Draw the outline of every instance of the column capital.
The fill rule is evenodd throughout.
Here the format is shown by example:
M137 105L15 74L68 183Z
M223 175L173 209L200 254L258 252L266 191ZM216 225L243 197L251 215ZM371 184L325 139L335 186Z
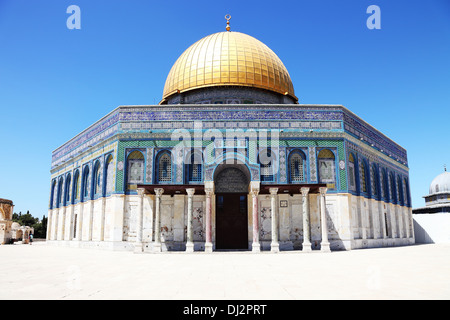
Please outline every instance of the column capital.
M253 197L259 196L258 195L260 190L258 189L252 189L251 188L250 193L252 196Z
M325 196L326 193L328 188L326 187L319 187L319 191L321 195L321 196Z
M162 188L155 188L154 190L155 194L157 197L161 197L164 192L164 189Z
M270 188L269 191L271 195L277 195L278 191L278 188Z
M308 187L304 187L300 188L301 193L303 196L307 196L309 192L310 188Z
M193 188L189 188L187 189L186 190L186 191L189 197L192 197L194 195L195 191L195 189Z
M210 188L205 188L205 191L204 189L206 196L210 198L214 193L214 189Z
M144 188L137 188L137 192L139 196L143 196L145 193L146 189Z

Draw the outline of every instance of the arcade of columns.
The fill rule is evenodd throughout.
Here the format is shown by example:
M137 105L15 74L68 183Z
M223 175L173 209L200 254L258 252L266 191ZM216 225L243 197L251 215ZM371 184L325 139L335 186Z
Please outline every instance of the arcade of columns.
M302 187L300 191L302 195L303 227L303 252L311 252L311 237L309 216L310 214L308 196L310 188L306 187ZM278 188L269 188L271 200L271 214L272 212L271 227L272 236L271 245L271 252L279 252L278 231L278 210L276 197L278 192ZM155 239L153 243L153 252L161 252L161 197L164 192L164 188L154 188L155 198ZM321 232L322 239L321 244L321 252L331 252L328 236L325 201L325 196L327 191L327 187L320 187L320 210ZM252 224L253 233L252 252L260 252L258 213L258 189L252 189L250 193L252 197ZM211 225L212 203L211 199L214 193L213 188L205 188L206 200L206 215L205 219L206 235L205 252L213 252ZM193 231L193 198L195 191L193 187L186 190L188 196L187 221L187 233L186 252L194 252ZM143 188L138 188L139 201L138 202L138 221L137 226L138 230L135 248L135 252L143 252L143 246L142 241L143 203L144 195L146 190Z

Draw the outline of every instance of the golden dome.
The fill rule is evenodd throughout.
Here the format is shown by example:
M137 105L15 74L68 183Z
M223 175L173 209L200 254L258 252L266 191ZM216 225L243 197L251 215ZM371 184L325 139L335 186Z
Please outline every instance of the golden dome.
M180 56L170 70L164 87L162 104L170 96L176 93L180 93L195 89L216 86L243 86L260 88L290 96L296 101L298 100L294 93L292 81L286 68L276 54L268 47L257 39L243 33L226 31L212 34L203 38L192 45Z

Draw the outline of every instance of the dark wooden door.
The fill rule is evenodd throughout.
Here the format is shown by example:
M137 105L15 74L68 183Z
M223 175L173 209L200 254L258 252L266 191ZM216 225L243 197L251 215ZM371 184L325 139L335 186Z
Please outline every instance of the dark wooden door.
M226 194L216 194L216 249L248 249L248 226L247 203L247 194L237 194L230 193Z

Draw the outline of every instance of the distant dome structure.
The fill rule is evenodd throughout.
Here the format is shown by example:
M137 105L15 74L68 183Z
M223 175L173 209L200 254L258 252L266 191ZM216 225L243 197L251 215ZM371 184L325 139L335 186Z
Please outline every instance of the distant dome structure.
M444 167L444 171L433 179L429 187L429 195L424 196L425 200L425 207L417 208L413 210L413 214L428 213L433 213L450 212L450 172L447 172L446 167Z
M441 173L433 179L429 187L429 194L425 196L425 206L413 209L414 234L415 234L416 243L450 243L450 172L447 172L445 165L444 167L444 172Z
M429 191L430 195L435 193L444 192L450 192L450 172L444 171L444 172L440 174L435 178L433 180L431 184L430 185Z

